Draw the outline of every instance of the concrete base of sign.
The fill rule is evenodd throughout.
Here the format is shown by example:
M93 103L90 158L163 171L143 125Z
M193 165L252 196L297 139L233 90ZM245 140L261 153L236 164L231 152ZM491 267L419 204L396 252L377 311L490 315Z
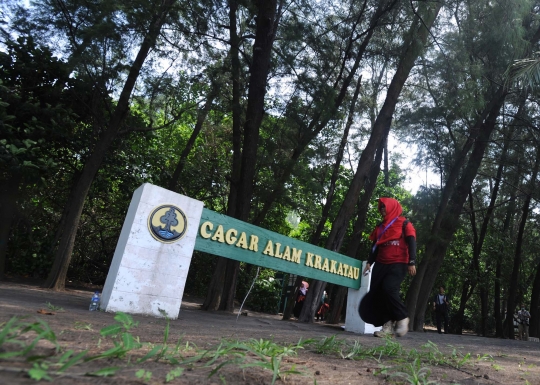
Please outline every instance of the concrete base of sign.
M381 327L376 327L370 324L365 323L360 317L358 310L360 302L365 295L369 291L371 276L371 270L367 276L361 276L361 287L357 290L349 288L348 291L345 330L351 332L361 334L371 334L382 329ZM364 270L366 262L363 261L361 271Z
M174 319L178 317L186 280L192 256L203 206L201 202L165 189L145 183L135 191L126 216L102 294L101 307L108 312L122 312L136 314L144 314ZM172 243L164 243L157 240L150 233L148 223L149 216L159 205L172 205L182 210L187 219L186 230L182 238Z

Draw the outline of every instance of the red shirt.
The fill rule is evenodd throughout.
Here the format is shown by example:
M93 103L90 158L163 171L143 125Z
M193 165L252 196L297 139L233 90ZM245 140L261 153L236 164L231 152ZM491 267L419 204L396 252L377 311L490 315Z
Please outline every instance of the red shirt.
M405 240L405 237L410 236L416 236L416 232L412 224L408 222L404 231L399 238L395 239L389 240L384 243L377 245L377 256L375 261L384 264L405 263L405 264L409 263L409 257L408 246ZM377 238L383 230L385 226L378 226L375 231Z

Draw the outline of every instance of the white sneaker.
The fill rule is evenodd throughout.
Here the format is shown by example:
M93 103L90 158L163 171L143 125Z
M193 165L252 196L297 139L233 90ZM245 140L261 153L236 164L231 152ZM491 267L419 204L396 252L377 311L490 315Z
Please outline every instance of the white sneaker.
M374 336L382 338L384 338L387 336L392 336L394 333L394 325L393 321L388 321L383 325L382 330L374 332Z
M395 332L396 336L401 337L403 337L408 331L409 319L408 317L402 320L398 321L397 320Z

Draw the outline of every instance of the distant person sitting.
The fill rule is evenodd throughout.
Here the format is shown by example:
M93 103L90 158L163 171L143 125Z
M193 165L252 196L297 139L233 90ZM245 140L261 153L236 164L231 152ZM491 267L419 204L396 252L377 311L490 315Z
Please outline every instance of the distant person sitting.
M309 285L306 281L302 281L300 288L299 288L297 296L295 305L293 309L293 314L295 318L299 318L301 311L302 310L309 286Z
M444 319L444 334L448 334L448 315L449 303L446 295L445 294L445 290L443 286L439 286L439 293L435 295L433 303L433 308L435 312L436 316L437 330L439 334L442 334L442 330L441 325Z
M528 341L529 333L529 320L531 316L529 312L525 309L525 305L521 303L521 308L518 312L517 314L518 328L518 333L519 339L524 341Z

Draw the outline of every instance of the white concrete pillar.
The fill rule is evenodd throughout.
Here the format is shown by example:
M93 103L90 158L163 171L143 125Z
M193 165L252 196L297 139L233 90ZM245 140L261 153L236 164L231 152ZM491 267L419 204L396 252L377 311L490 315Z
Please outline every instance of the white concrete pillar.
M134 192L120 235L101 298L101 308L108 312L122 312L136 314L145 314L176 319L179 313L185 284L191 260L203 207L201 202L151 184L145 183Z
M360 302L364 296L369 291L372 268L366 276L361 275L361 284L359 289L357 290L349 288L348 291L346 315L345 326L345 330L351 332L361 334L371 334L382 329L381 327L376 327L371 324L365 323L360 317L358 310ZM363 271L367 262L363 261L361 269L361 273Z

